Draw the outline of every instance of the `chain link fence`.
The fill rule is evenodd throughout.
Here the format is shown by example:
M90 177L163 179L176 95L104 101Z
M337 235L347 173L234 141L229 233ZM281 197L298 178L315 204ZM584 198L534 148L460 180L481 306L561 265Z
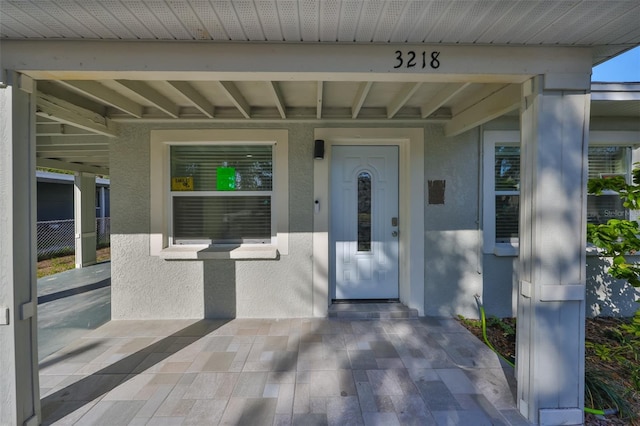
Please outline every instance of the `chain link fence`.
M68 255L75 253L75 228L74 219L62 220L37 222L37 250L38 260L48 259L49 258ZM106 218L97 218L96 223L96 239L97 245L96 249L110 246L110 218Z

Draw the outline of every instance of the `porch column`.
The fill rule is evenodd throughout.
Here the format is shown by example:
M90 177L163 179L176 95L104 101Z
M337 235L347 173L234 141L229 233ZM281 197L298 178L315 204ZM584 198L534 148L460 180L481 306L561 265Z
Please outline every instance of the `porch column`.
M0 282L0 425L37 425L40 412L37 345L36 228L35 117L35 82L24 76L9 71L4 83L0 83Z
M97 245L96 226L96 207L95 203L96 191L96 178L95 174L83 172L78 172L75 174L74 189L74 208L75 230L75 259L76 268L92 265L96 263L96 249Z
M590 101L589 86L589 74L570 77L564 76L537 76L523 85L521 117L520 259L517 337L517 353L518 405L520 412L535 425L583 424L584 389L584 369L586 237L586 187L588 135Z

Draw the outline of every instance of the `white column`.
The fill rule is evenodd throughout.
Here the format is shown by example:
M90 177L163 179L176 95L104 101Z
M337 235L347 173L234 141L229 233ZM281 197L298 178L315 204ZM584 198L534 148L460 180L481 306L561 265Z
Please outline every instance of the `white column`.
M37 345L36 226L35 130L35 84L30 78L9 71L6 86L0 83L0 284L0 425L37 425L40 412Z
M584 390L584 348L586 244L586 177L588 169L587 156L590 97L588 90L588 73L573 80L539 76L523 84L523 104L521 112L521 126L520 255L517 348L518 405L521 413L535 425L583 424Z
M83 172L78 172L75 174L74 197L75 241L75 246L76 268L92 265L96 263L96 217L95 194L96 190L95 179L95 174Z

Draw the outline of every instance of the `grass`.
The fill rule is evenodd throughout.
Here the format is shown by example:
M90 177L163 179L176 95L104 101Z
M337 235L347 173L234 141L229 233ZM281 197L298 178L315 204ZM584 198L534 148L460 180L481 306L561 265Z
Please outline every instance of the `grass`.
M72 254L39 261L37 265L37 277L40 278L58 273L75 268L75 255ZM102 262L110 259L110 247L97 249L97 262Z

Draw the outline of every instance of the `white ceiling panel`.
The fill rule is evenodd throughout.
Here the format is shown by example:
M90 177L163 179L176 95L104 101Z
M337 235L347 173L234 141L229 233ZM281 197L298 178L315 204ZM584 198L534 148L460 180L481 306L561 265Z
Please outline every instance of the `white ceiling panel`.
M232 2L226 1L217 1L213 3L213 7L220 21L224 27L231 40L244 41L248 39L247 34L244 30L244 28L239 19L233 6Z
M235 1L233 4L236 15L238 17L238 21L244 29L244 32L249 40L265 40L266 38L263 30L258 12L253 1L247 0L243 0L241 1Z
M152 33L148 27L158 24L157 20L150 21L144 23L140 20L146 18L141 15L140 19L130 9L126 8L120 0L104 0L99 2L103 6L106 11L114 16L122 26L132 33L134 38L141 39L156 39L156 36ZM122 31L118 34L124 34ZM120 37L125 39L129 37Z
M255 3L256 10L259 18L264 35L267 41L282 41L283 37L278 12L275 1L275 0L264 0Z
M323 91L324 97L323 106L329 108L351 107L358 89L359 83L355 82L325 82Z
M275 3L278 11L280 23L283 31L283 37L285 41L297 42L302 40L300 26L300 18L298 10L298 2L294 0L282 0Z
M44 38L43 34L37 32L36 30L12 17L5 14L6 15L0 15L0 32L3 38L14 38L18 39L25 38Z
M377 29L373 38L373 42L387 42L392 39L392 35L401 21L402 23L402 18L406 13L406 9L410 3L402 0L393 0L385 2L385 6L381 13L381 16L378 22Z
M340 6L341 4L339 0L327 0L320 3L319 20L319 39L323 42L335 42L337 39L338 30L340 19Z
M0 23L5 26L3 38L60 38L83 39L166 40L325 42L392 43L410 42L467 44L598 45L609 43L634 45L639 43L638 31L640 16L640 2L624 0L551 0L529 1L497 0L188 0L2 0L0 4Z
M80 13L83 17L83 21L89 19L84 15L88 15L107 28L114 35L108 38L123 39L131 39L136 38L136 35L130 31L128 26L124 25L121 21L114 16L110 10L108 2L93 0L85 0L75 8L73 13ZM70 9L78 2L70 1L67 7Z
M360 12L363 4L360 0L342 0L340 11L340 24L337 31L337 40L341 42L353 42L356 38L356 33L359 21Z
M299 0L299 18L301 31L302 41L311 42L317 42L319 39L319 2L315 0Z
M372 0L363 3L355 36L355 41L360 42L371 42L374 38L378 23L384 10L385 2L380 0Z

